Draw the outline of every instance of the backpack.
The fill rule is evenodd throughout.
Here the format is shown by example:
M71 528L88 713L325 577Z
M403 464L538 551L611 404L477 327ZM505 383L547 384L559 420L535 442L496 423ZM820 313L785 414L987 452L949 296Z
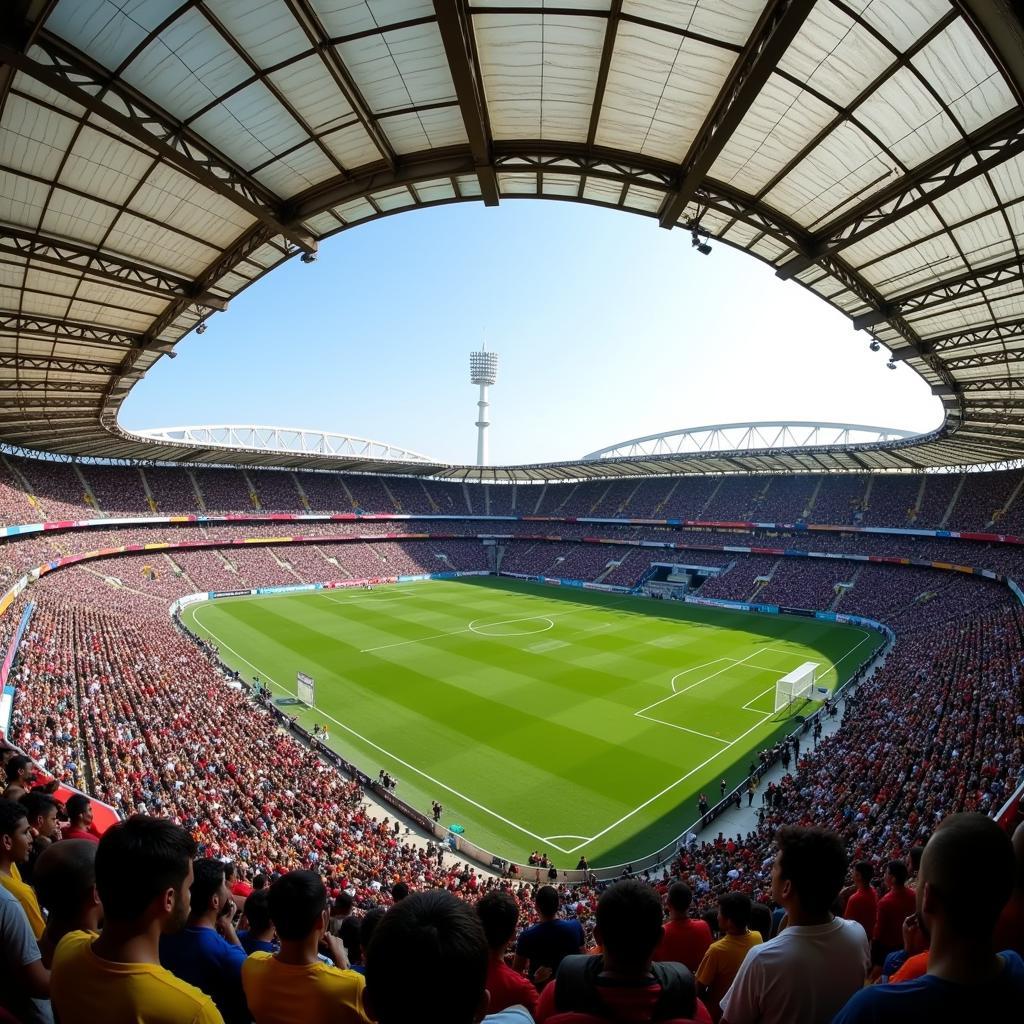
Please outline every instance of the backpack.
M554 996L557 1013L581 1013L609 1020L615 1020L614 1010L602 1000L598 990L598 977L603 969L603 956L571 955L563 958L556 975ZM692 974L684 965L673 962L657 962L651 964L651 973L662 990L652 1012L651 1021L660 1021L695 1017L697 1005L696 983Z

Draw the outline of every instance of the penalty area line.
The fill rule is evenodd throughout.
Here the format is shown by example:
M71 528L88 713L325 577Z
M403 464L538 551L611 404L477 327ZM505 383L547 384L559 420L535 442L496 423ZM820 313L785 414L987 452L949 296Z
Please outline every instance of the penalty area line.
M523 827L421 770L348 726L317 705L311 705L311 710L335 724L342 730L416 774L506 825L542 843L546 843L566 855L570 855L570 851ZM214 639L218 646L230 651L237 657L261 674L265 679L285 693L294 696L294 692L265 673L255 665L228 645L223 643L217 635L206 626L202 626L209 636ZM192 616L198 622L197 612Z

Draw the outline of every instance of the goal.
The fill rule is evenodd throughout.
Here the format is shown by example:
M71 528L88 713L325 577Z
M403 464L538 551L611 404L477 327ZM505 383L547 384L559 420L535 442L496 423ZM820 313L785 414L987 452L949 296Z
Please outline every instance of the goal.
M800 666L779 679L776 685L775 702L775 712L788 708L795 702L813 699L816 672L819 667L819 663L807 662Z
M297 678L296 697L302 703L310 707L315 707L315 682L313 678L301 672L297 672Z

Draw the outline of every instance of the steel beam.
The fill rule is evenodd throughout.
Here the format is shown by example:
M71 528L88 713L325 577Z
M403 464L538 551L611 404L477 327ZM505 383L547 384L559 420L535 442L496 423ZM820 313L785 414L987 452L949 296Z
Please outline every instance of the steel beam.
M17 333L40 334L58 341L74 341L90 344L112 345L122 348L140 347L144 338L140 335L94 324L7 311L0 311L0 331L8 331Z
M594 146L601 115L609 70L614 51L623 4L623 0L612 0L608 14L604 40L588 129L587 146Z
M666 199L659 213L659 223L664 228L671 229L695 195L711 167L754 102L814 7L815 0L775 0L764 11L679 168L679 186Z
M789 279L813 264L820 255L837 252L861 241L875 232L892 224L1008 160L1024 153L1024 114L1017 108L972 133L873 194L869 198L833 220L813 236L807 252L787 262L775 272L781 279Z
M465 0L433 0L435 13L474 162L483 200L486 206L497 206L499 201L498 183L493 164L490 126L484 98L483 84L476 58L472 24Z
M19 371L37 371L59 373L70 373L78 375L96 375L107 376L116 369L116 364L66 358L31 356L0 353L0 370L5 369Z
M294 224L272 194L193 133L174 121L167 113L134 93L123 82L112 80L107 72L90 65L82 55L74 53L44 34L35 42L51 63L43 64L8 46L0 45L0 63L8 63L27 76L43 84L117 128L205 187L229 200L308 253L316 254L316 239L300 225Z
M984 344L1000 343L1024 337L1024 317L986 326L936 337L922 339L927 350L941 353L962 348L968 348Z

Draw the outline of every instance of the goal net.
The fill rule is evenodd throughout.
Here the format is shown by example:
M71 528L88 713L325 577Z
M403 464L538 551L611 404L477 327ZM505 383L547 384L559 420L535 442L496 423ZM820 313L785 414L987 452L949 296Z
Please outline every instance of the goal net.
M778 680L776 687L775 702L775 712L788 708L795 702L813 699L816 671L819 667L818 663L806 662Z
M315 707L315 682L313 678L301 672L297 672L297 682L296 697L302 703L310 707Z

